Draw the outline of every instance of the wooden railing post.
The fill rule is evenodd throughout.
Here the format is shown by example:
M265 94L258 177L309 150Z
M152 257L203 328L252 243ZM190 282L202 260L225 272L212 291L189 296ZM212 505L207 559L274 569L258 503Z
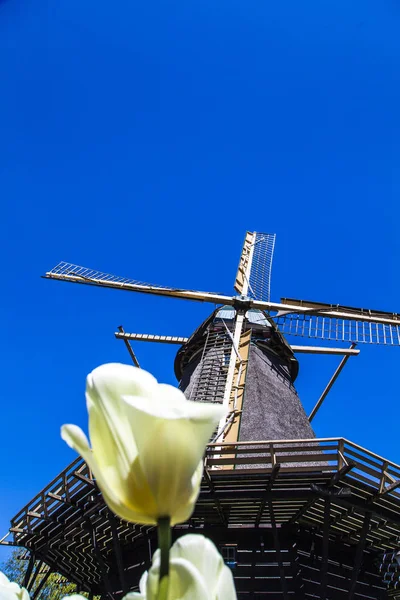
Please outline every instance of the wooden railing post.
M271 466L274 467L275 467L277 461L276 460L276 456L274 446L274 445L271 441L270 446L270 450Z
M379 485L379 494L381 494L384 490L385 485L386 481L386 471L389 465L387 461L384 461L382 465L382 469L381 474Z
M343 468L344 464L344 442L343 438L340 438L338 444L338 471Z

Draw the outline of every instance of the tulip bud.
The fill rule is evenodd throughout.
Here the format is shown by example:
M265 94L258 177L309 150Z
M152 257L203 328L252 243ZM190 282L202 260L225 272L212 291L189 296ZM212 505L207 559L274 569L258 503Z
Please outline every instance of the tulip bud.
M24 587L20 587L16 582L10 582L6 575L0 571L0 600L29 600L29 593Z
M115 514L128 521L145 524L156 524L159 518L170 517L172 525L186 521L192 514L199 491L203 469L202 457L207 443L215 427L227 411L219 404L189 402L180 390L168 385L159 384L152 375L136 367L119 364L106 364L95 369L87 378L86 397L89 416L89 430L92 448L82 430L74 425L63 425L61 432L62 438L83 457L92 471L106 503Z
M188 534L178 539L170 550L170 567L168 600L236 600L236 593L231 571L225 564L220 554L212 542L201 535ZM159 580L160 552L157 550L153 558L153 564L148 573L144 573L140 582L140 593L128 593L123 600L157 600Z

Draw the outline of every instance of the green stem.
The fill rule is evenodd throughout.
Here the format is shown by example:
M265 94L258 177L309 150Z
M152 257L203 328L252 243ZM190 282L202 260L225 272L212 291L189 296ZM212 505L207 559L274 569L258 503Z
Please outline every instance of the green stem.
M168 594L169 557L169 552L171 544L171 536L170 517L163 517L158 519L158 544L160 551L160 563L158 600L167 600Z

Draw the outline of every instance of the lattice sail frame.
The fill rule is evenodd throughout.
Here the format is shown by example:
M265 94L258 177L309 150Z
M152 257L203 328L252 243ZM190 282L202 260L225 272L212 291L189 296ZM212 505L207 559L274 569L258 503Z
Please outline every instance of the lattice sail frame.
M271 291L271 282L272 264L276 238L276 234L263 233L255 232L255 237L250 276L249 281L249 295L257 300L270 301Z
M285 335L298 336L333 341L398 346L400 345L400 315L396 313L388 313L348 307L288 299L285 298L281 300L283 304L297 304L303 307L309 307L310 311L314 309L314 314L308 313L298 313L294 312L286 314L278 313L274 319L280 332ZM354 318L348 319L333 316L319 315L317 309L324 310L328 309L332 312L343 312L354 314ZM357 320L357 314L360 318L364 316L393 320L387 324L378 322ZM398 325L392 323L397 320L399 321Z
M88 268L70 263L62 261L45 274L49 278L76 278L81 278L86 284L91 282L95 283L102 282L106 283L139 285L140 286L152 286L149 283L133 279L122 277ZM173 290L173 287L163 286L158 285L155 287L167 290Z
M363 321L350 321L314 315L296 314L292 314L281 317L278 317L275 321L279 331L284 335L299 336L330 341L349 342L400 346L400 326L386 325L379 323L367 323Z

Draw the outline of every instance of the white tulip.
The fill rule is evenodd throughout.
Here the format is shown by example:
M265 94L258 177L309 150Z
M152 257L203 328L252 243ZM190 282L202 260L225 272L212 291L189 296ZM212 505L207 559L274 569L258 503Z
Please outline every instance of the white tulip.
M178 539L170 550L170 572L169 577L168 600L236 600L236 593L231 571L225 564L219 552L211 541L200 535L188 534ZM153 558L153 564L148 573L144 573L140 582L140 593L128 593L123 600L157 600L160 559L160 553L158 549Z
M0 600L29 600L29 593L24 587L20 587L16 582L10 582L6 575L0 571Z
M186 521L192 514L198 495L203 469L202 457L207 443L215 427L227 411L219 404L189 402L180 390L168 385L159 384L151 374L135 367L119 364L106 364L95 369L87 378L86 397L89 416L89 431L92 449L83 431L75 425L63 425L61 432L62 438L83 457L92 471L105 500L112 511L124 520L145 524L156 524L159 518L170 517L172 525Z

